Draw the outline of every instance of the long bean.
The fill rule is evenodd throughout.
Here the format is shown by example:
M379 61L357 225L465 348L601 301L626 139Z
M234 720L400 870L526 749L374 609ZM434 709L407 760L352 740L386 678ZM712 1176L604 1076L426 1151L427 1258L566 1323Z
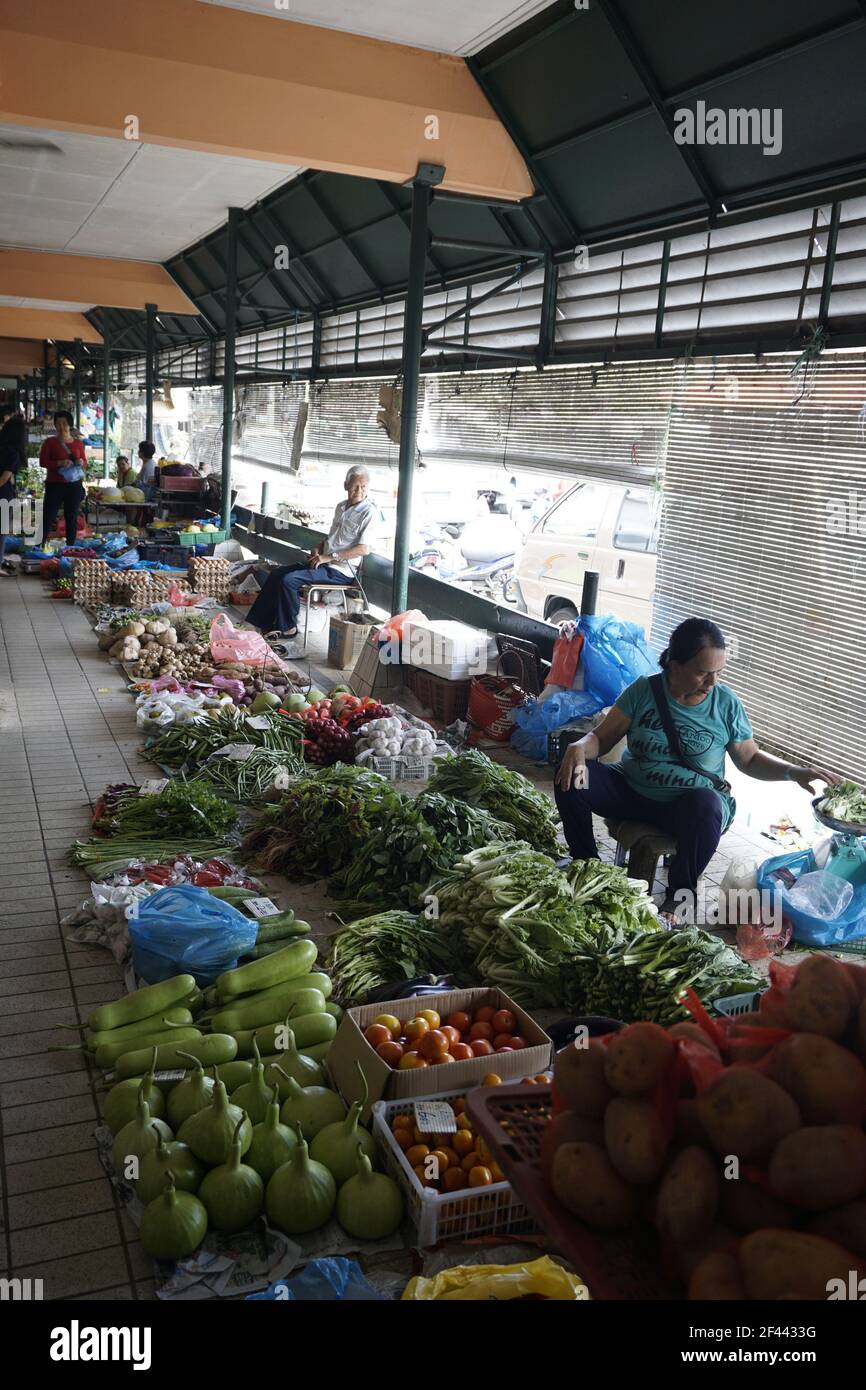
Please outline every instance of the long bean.
M117 837L84 841L75 841L68 852L69 862L74 866L86 868L92 865L107 865L117 863L119 868L134 860L143 860L147 862L170 862L185 853L196 860L205 861L211 858L229 857L236 853L236 846L228 845L221 839L184 840L182 846L175 840L168 842Z

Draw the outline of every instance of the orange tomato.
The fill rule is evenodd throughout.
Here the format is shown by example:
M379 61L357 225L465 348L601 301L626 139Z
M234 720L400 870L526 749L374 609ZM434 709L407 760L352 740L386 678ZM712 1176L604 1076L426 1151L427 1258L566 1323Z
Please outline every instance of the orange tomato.
M376 1049L377 1054L389 1067L394 1068L398 1067L404 1055L404 1048L398 1043L392 1040L381 1044Z
M509 1009L501 1009L494 1012L491 1022L495 1032L510 1033L514 1030L516 1022L514 1014Z
M402 1026L398 1018L394 1015L380 1014L373 1021L374 1025L378 1025L386 1027L394 1040L398 1040L400 1036Z
M490 1169L494 1182L501 1182L506 1180L503 1172L499 1165L495 1162L493 1162L488 1165Z
M420 1165L430 1152L429 1147L425 1144L421 1143L417 1143L406 1151L407 1161L413 1166Z
M371 1047L377 1050L380 1045L393 1041L390 1029L380 1024L373 1023L366 1029L364 1034L365 1038Z
M477 1021L472 1024L469 1034L470 1041L483 1040L491 1040L494 1036L492 1027L490 1023L486 1021Z
M455 1115L460 1115L466 1110L466 1101L464 1097L458 1097L450 1102L453 1111Z
M469 1187L477 1187L491 1185L493 1180L492 1174L489 1168L485 1166L474 1166L469 1172Z
M457 1117L457 1126L458 1132L461 1130L471 1131L472 1127L472 1123L468 1115L464 1112Z
M495 1055L499 1055L507 1053L510 1053L514 1050L509 1046L505 1046L494 1049Z
M422 1018L426 1021L430 1029L439 1029L441 1021L439 1013L432 1009L423 1009L416 1016Z
M452 1138L452 1147L460 1160L468 1153L474 1149L474 1140L470 1132L464 1129L459 1129Z
M453 1044L450 1050L450 1056L455 1061L471 1060L474 1055L472 1048L467 1044L462 1042L458 1042Z
M494 1086L502 1084L501 1077L497 1074L492 1072L485 1075L481 1084L485 1086Z
M404 1053L399 1062L398 1069L414 1069L428 1065L427 1061L416 1051L409 1051Z
M443 1151L447 1157L449 1162L449 1168L460 1168L460 1156L454 1148L449 1145L441 1146Z
M424 1034L429 1031L429 1025L427 1020L418 1016L406 1024L404 1028L405 1035L409 1041L414 1042L418 1040Z
M536 1084L536 1078L532 1077L525 1076L521 1079L519 1084Z
M442 1178L450 1165L450 1162L447 1153L443 1150L439 1148L430 1151L429 1158L435 1158L438 1165L438 1177Z
M455 1059L450 1053L446 1052L440 1054L432 1060L431 1065L455 1063Z
M480 1158L484 1163L488 1163L492 1158L492 1154L482 1137L479 1136L476 1141L476 1150Z
M409 1150L414 1145L414 1136L411 1130L405 1127L400 1127L393 1131L395 1140L404 1152Z
M475 1023L482 1022L490 1023L494 1016L496 1011L493 1007L484 1006L475 1011L474 1020Z
M434 1179L428 1177L423 1164L418 1164L413 1170L416 1176L423 1186L435 1187L436 1183Z
M494 1050L497 1050L501 1047L511 1047L511 1035L507 1033L494 1034L493 1041Z
M450 1024L441 1025L440 1031L448 1037L450 1046L460 1044L461 1040L461 1036L458 1030Z
M537 1084L541 1084L545 1085L549 1084L550 1078L546 1075L540 1074L536 1075L534 1079Z
M444 1190L451 1192L460 1190L466 1186L466 1176L459 1166L450 1168L444 1173L443 1184Z
M519 1035L514 1034L511 1037L510 1045L513 1051L522 1050L527 1046L526 1041Z
M474 1040L470 1045L472 1053L475 1057L488 1056L493 1054L493 1048L490 1042L482 1038Z
M479 1157L477 1152L474 1148L462 1159L461 1166L464 1172L469 1173L471 1169L477 1166L479 1162Z
M447 1023L454 1028L461 1034L465 1033L469 1029L471 1021L469 1015L462 1011L452 1012L448 1017Z
M448 1052L448 1038L440 1029L431 1029L421 1036L418 1045L418 1052L429 1061L437 1060Z

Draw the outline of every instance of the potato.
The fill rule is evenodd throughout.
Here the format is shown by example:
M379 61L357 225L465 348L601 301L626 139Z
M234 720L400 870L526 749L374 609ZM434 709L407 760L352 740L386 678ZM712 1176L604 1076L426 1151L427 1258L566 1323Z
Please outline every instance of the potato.
M774 1044L757 1039L753 1041L750 1037L750 1030L767 1027L767 1021L757 1012L749 1012L736 1017L730 1036L732 1045L732 1054L736 1062L741 1064L760 1061L770 1052Z
M575 1111L562 1111L552 1118L545 1128L542 1139L540 1159L542 1170L549 1178L555 1150L565 1143L588 1142L604 1148L604 1128L603 1121L578 1115Z
M707 1049L716 1057L720 1057L719 1050L709 1034L696 1024L686 1021L677 1024L668 1029L668 1036L676 1040L680 1039L692 1042Z
M857 1003L857 992L844 967L828 956L813 953L797 969L784 1001L784 1013L787 1024L792 1030L815 1033L834 1038L840 1037L845 1031Z
M698 1098L698 1116L715 1150L723 1156L736 1155L744 1161L759 1162L767 1158L784 1136L799 1128L801 1119L797 1104L778 1084L753 1069L735 1066L723 1071Z
M860 964L852 962L843 962L842 966L854 987L858 1000L863 1001L866 997L866 967Z
M866 1260L866 1200L860 1199L812 1216L805 1227L808 1231L843 1246L862 1259Z
M690 1301L743 1301L746 1295L741 1272L736 1256L731 1251L717 1250L705 1256L693 1269L689 1280L688 1297Z
M554 1080L558 1096L564 1107L588 1118L601 1119L612 1094L604 1075L606 1047L597 1039L589 1039L588 1043L582 1046L576 1042L568 1045L557 1054L554 1066Z
M767 1074L781 1085L798 1103L805 1125L845 1124L862 1125L866 1114L866 1067L849 1051L830 1039L819 1034L797 1033L773 1049L767 1068Z
M618 1173L630 1183L641 1185L653 1182L662 1170L667 1152L668 1138L664 1124L655 1106L649 1101L633 1098L617 1097L608 1104L604 1119L605 1145L611 1162Z
M682 1151L676 1156L664 1175L658 1195L656 1210L656 1223L660 1233L678 1245L692 1244L703 1238L712 1228L719 1205L721 1184L718 1159L714 1159L705 1149L693 1146Z
M701 1239L693 1243L672 1248L680 1276L684 1281L689 1281L695 1269L708 1255L720 1252L735 1254L739 1238L732 1232L717 1224Z
M640 1195L622 1179L613 1167L605 1151L599 1146L586 1143L566 1143L556 1150L552 1170L552 1184L555 1195L570 1212L592 1228L602 1230L621 1230L637 1219Z
M765 1228L786 1229L796 1225L798 1214L794 1208L777 1197L743 1178L722 1181L721 1189L720 1218L731 1229L743 1235Z
M768 1178L771 1191L784 1200L809 1211L822 1211L848 1203L866 1192L866 1137L861 1130L849 1125L827 1125L803 1128L784 1137L773 1152L768 1169Z
M847 1282L851 1261L851 1255L837 1244L806 1232L766 1229L752 1233L744 1238L739 1248L739 1261L748 1299L755 1300L800 1299L826 1301L828 1281L837 1277Z
M682 1146L698 1145L704 1147L711 1147L710 1141L699 1117L697 1100L692 1098L681 1098L676 1104L674 1138L676 1143Z
M609 1086L620 1095L629 1097L643 1095L652 1090L659 1083L674 1055L675 1046L669 1034L657 1024L640 1022L629 1026L614 1035L605 1050L604 1074Z

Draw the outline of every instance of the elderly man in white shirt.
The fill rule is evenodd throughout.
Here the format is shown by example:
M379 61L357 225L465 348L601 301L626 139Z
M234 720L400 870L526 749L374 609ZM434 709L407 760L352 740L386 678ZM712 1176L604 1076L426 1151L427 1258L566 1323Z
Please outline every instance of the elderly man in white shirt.
M248 615L251 623L270 636L296 637L301 589L316 582L349 585L355 580L360 560L370 552L379 519L378 507L368 499L369 474L365 468L354 465L347 474L344 483L347 498L337 505L329 533L325 541L311 552L306 563L280 567L269 576Z

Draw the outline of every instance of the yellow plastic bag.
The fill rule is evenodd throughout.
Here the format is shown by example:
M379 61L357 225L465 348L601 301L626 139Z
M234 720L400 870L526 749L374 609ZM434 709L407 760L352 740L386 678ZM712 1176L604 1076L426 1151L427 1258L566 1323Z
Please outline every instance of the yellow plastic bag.
M442 1272L432 1278L415 1277L408 1282L401 1300L428 1301L449 1300L504 1301L531 1296L560 1301L588 1301L590 1292L580 1278L569 1273L545 1255L533 1262L504 1266L494 1265L458 1266Z

